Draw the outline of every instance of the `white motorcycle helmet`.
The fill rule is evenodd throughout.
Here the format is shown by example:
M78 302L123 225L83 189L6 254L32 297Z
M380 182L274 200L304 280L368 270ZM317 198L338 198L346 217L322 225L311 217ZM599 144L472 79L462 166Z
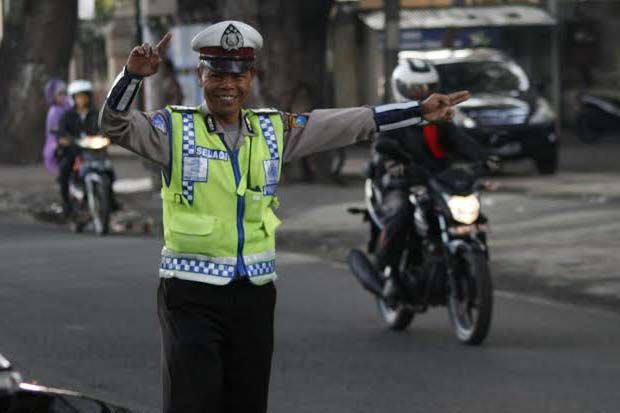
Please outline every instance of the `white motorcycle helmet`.
M439 82L439 76L437 71L433 65L427 61L422 59L409 58L401 60L392 73L391 82L392 92L396 102L405 102L413 100L422 100L432 93L437 89Z
M73 97L77 94L82 93L87 93L92 94L93 90L92 82L85 80L75 80L69 84L67 91L68 94Z

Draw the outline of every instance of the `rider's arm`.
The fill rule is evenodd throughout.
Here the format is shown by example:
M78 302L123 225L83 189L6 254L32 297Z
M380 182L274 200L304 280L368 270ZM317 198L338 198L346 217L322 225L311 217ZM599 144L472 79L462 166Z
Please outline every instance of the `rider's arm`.
M64 146L69 146L73 138L73 132L71 129L71 111L66 111L62 116L59 122L58 128L56 136L59 145Z
M340 109L320 109L304 114L294 114L284 113L283 118L286 131L284 145L284 158L286 162L317 152L350 145L360 141L372 139L376 133L386 131L423 124L422 111L418 102L406 102L408 103L383 105L372 107L359 107Z
M141 156L154 162L163 168L167 168L169 163L169 123L161 119L167 120L169 115L165 109L151 113L147 113L129 109L142 83L142 77L132 76L124 68L115 81L108 95L99 115L99 122L101 133L107 136L115 143Z
M440 131L439 135L440 137L441 145L449 149L459 157L469 161L483 161L487 159L490 154L488 150L483 147L480 143L465 133L450 122L438 124Z

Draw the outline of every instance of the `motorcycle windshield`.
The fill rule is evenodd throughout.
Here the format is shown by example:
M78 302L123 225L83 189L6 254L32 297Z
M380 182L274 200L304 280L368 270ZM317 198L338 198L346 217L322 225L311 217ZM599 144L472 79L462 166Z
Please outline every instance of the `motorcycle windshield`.
M468 195L474 192L474 186L477 178L470 172L462 168L451 168L441 172L435 176L435 181L441 185L443 191L456 195Z

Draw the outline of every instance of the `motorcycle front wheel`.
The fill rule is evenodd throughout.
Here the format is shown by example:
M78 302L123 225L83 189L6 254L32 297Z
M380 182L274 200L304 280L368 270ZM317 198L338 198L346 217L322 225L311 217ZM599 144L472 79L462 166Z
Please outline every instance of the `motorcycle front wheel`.
M415 314L413 310L401 303L389 304L382 297L378 297L377 302L379 311L383 319L391 330L401 331L407 328L413 320Z
M491 275L487 258L482 252L465 252L458 257L448 298L448 311L452 326L459 341L468 345L477 345L483 342L487 336L490 329L493 305L493 289Z
M111 209L110 190L111 183L108 177L102 176L99 182L93 183L89 189L88 187L88 200L90 212L92 219L95 233L98 235L106 235L109 231L109 226Z

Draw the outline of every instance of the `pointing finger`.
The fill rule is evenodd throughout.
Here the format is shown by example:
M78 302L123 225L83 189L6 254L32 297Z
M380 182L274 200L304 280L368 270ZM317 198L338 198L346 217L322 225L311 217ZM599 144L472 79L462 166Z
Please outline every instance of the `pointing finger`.
M469 91L458 91L448 95L448 97L450 101L450 105L454 106L467 100L471 97Z
M169 42L172 37L172 33L168 32L160 41L155 47L160 54L165 51Z

